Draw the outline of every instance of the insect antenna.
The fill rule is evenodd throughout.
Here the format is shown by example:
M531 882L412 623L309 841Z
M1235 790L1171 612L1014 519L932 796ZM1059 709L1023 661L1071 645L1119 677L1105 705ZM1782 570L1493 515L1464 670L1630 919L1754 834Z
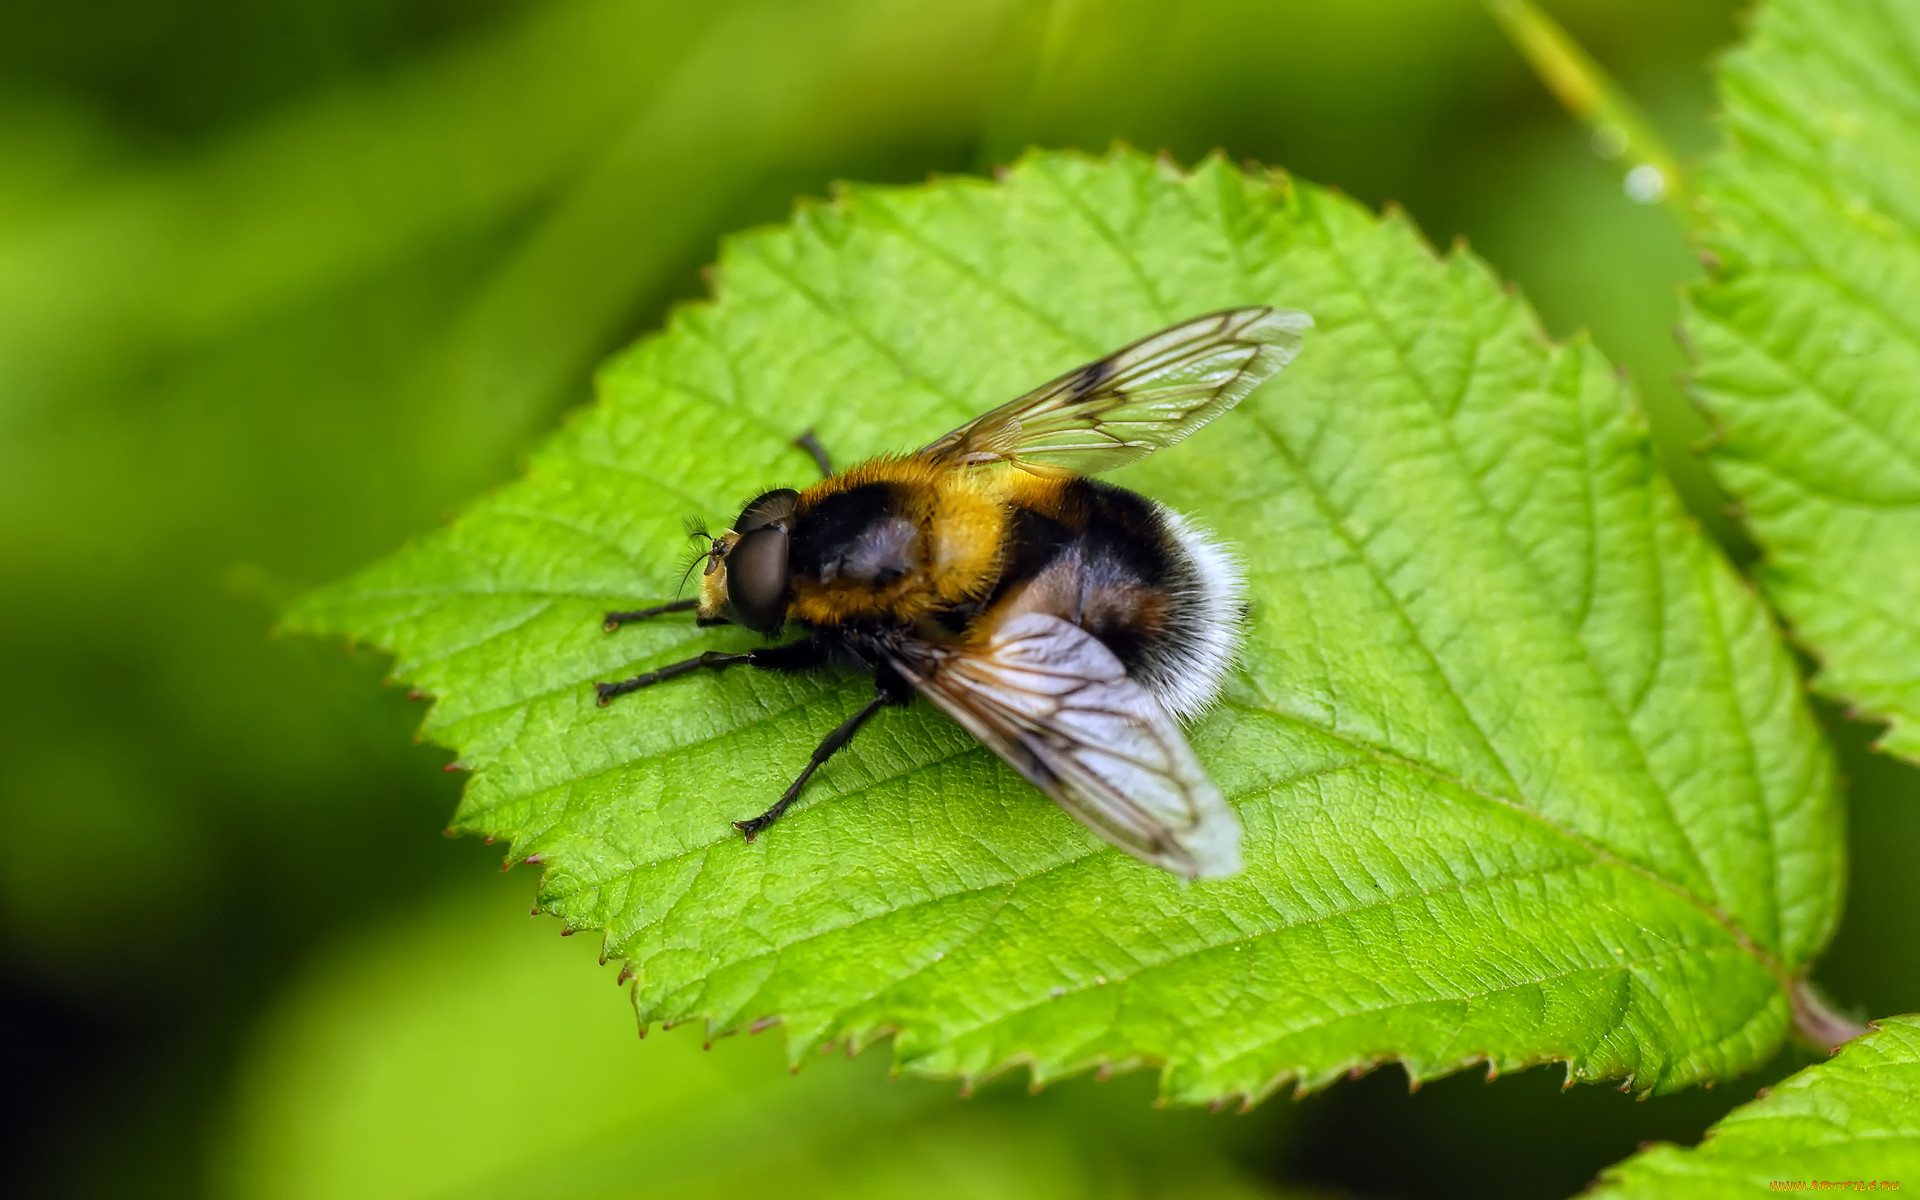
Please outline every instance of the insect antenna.
M695 568L704 562L712 563L714 538L708 530L705 519L697 514L684 518L683 525L689 538L705 539L705 547L695 547L691 549L685 561L683 572L675 591L676 598L682 593Z
M687 583L695 569L699 567L710 558L710 550L697 547L690 552L686 558L683 571L675 591L676 598L683 593Z

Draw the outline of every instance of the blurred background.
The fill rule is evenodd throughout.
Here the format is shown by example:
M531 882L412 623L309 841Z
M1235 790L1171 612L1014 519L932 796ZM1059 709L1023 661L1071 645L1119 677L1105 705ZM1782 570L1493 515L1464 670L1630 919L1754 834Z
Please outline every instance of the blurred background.
M950 1084L887 1079L883 1050L786 1073L777 1033L701 1047L698 1029L635 1038L630 1008L587 946L526 915L533 880L483 845L441 837L459 785L443 751L409 741L421 710L378 682L379 661L268 633L280 599L378 557L501 480L564 410L587 402L595 362L694 296L724 232L773 220L841 178L904 182L989 168L1031 143L1102 150L1116 139L1190 161L1218 147L1410 212L1438 247L1463 238L1524 290L1556 335L1584 328L1639 380L1664 459L1705 526L1746 557L1689 447L1705 430L1677 391L1676 288L1697 270L1669 212L1636 203L1474 0L971 0L100 0L0 6L0 1016L9 1110L0 1124L0 1190L32 1196L706 1196L779 1189L793 1196L1565 1196L1647 1138L1684 1140L1808 1057L1793 1049L1755 1078L1642 1104L1600 1087L1561 1092L1558 1069L1444 1080L1410 1095L1397 1068L1245 1115L1153 1110L1150 1077L1071 1081L1036 1097L1009 1078L964 1101ZM1844 926L1816 976L1842 1008L1866 1016L1920 1009L1920 773L1867 754L1872 732L1825 711L1849 774L1854 873ZM1739 34L1726 0L1552 0L1545 7L1615 73L1684 156L1712 146L1710 59Z

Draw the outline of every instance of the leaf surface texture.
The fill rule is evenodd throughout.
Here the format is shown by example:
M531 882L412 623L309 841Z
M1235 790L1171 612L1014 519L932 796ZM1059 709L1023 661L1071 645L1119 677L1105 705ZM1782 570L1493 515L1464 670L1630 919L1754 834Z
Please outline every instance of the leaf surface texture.
M689 306L603 370L599 399L534 456L525 478L479 500L446 529L298 606L292 625L362 638L394 653L396 677L437 697L424 729L476 772L455 823L544 862L543 905L630 962L643 1021L784 1022L794 1055L833 1039L862 1045L889 1033L909 1070L973 1077L1024 1061L1041 1080L1097 1064L1162 1064L1165 1093L1188 1102L1253 1097L1395 1058L1423 1078L1486 1059L1502 1070L1563 1058L1575 1075L1665 1089L1750 1068L1774 1051L1789 1021L1788 989L1829 936L1837 911L1841 851L1830 761L1803 706L1793 665L1761 606L1696 530L1658 472L1627 387L1588 344L1549 345L1529 310L1470 255L1437 259L1405 222L1286 178L1210 161L1191 173L1133 154L1031 156L997 183L949 179L910 189L859 188L724 247L714 303ZM759 489L812 477L792 437L811 426L839 461L916 446L1080 363L1197 313L1259 302L1308 311L1317 325L1290 370L1191 439L1113 476L1191 516L1236 547L1248 566L1253 607L1243 667L1191 740L1245 825L1245 872L1192 887L1105 847L925 704L881 714L780 823L749 846L728 827L778 796L816 742L870 694L865 680L735 673L684 678L597 709L592 684L753 637L664 619L605 635L601 612L670 598L685 560L684 515L723 525Z
M1753 37L1720 71L1728 144L1703 171L1704 240L1713 270L1691 295L1686 327L1697 362L1695 393L1725 433L1711 461L1767 555L1759 576L1768 595L1821 665L1815 686L1834 698L1890 723L1882 748L1920 760L1920 301L1920 10L1909 4L1775 0L1758 8Z

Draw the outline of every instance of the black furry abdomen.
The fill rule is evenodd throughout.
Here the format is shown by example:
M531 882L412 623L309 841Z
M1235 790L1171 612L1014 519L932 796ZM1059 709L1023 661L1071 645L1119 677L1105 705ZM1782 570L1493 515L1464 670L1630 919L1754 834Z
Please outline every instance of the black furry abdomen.
M1109 648L1132 675L1155 690L1197 664L1189 661L1196 637L1206 638L1196 626L1211 620L1206 574L1185 543L1190 534L1181 521L1160 505L1124 488L1084 478L1064 483L1053 504L1015 509L1010 525L1005 568L979 619L997 622L1023 612L1044 612L1078 625Z

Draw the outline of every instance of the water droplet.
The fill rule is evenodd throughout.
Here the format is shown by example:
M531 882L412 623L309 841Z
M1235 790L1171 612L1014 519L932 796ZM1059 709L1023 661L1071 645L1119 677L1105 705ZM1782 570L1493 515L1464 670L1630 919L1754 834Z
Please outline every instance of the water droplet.
M1624 186L1627 196L1635 202L1645 204L1657 203L1666 195L1667 183L1664 174L1658 167L1643 163L1630 170L1625 177Z
M1626 133L1619 125L1604 122L1593 130L1590 141L1592 152L1600 158L1610 160L1618 158L1627 148L1628 141Z

